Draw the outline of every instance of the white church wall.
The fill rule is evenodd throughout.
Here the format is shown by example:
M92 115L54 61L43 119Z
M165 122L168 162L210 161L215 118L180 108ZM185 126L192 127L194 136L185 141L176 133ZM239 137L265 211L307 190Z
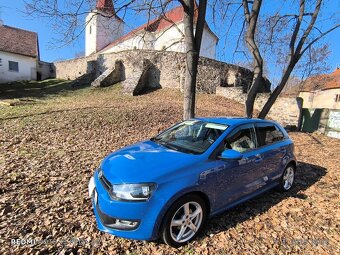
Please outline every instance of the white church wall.
M109 18L104 16L99 13L91 13L86 17L86 22L87 26L86 27L85 46L86 56L96 52L102 49L110 43L115 40L123 36L124 32L124 23L116 18Z
M138 34L133 37L125 40L111 47L103 52L101 53L109 53L122 51L126 50L137 49L144 49L145 41L144 43L143 36L140 34Z
M37 74L37 59L35 58L11 53L0 51L0 83L2 83L21 80L36 80ZM17 62L18 64L18 71L9 70L9 61Z
M95 52L96 52L96 30L96 19L92 16L94 16L94 13L90 13L86 18L86 22L85 37L85 52L86 56L87 56Z
M184 40L184 28L183 21L179 23L174 25L156 34L155 48L153 49L158 50L163 50L179 52L183 52L185 51Z
M140 31L134 36L119 43L111 47L103 52L101 53L110 53L134 49L158 50L160 51L162 50L185 53L184 32L184 25L182 21L176 25L174 25L158 33L151 33ZM210 58L215 59L216 53L216 48L217 38L211 33L207 27L205 27L202 38L202 45L201 47L200 56L206 57Z
M99 15L97 17L97 51L101 50L113 41L123 36L124 32L124 23L114 18L109 18Z
M209 58L214 59L216 58L216 48L217 40L216 36L213 35L206 26L205 26L202 37L202 42L200 52L200 56Z

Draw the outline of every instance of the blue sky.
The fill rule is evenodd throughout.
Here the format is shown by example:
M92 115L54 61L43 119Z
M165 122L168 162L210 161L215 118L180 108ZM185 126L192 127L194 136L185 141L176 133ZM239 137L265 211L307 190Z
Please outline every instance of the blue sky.
M56 35L53 33L52 22L47 19L41 18L34 18L25 16L22 12L24 9L24 2L21 0L0 0L1 13L0 16L6 25L38 32L41 60L52 61L63 59L71 59L77 54L84 52L85 39L83 34L74 42L66 47L59 48L51 45ZM216 23L210 23L210 26L214 32L218 35L220 39L217 51L217 58L223 61L236 63L245 60L242 53L237 53L233 54L235 46L235 40L239 32L233 26L230 30L226 41L225 32L228 28L217 21ZM330 48L332 52L329 58L329 64L332 70L338 65L340 67L340 52L339 48L340 40L340 29L338 29L325 38L325 42L329 42ZM130 30L135 27L144 23L147 19L146 15L133 15L132 13L128 13L125 17L125 21L127 25L126 30ZM264 8L276 8L281 2L277 0L275 1L264 1L268 5ZM326 2L337 10L340 10L340 2L337 0L329 0ZM208 9L207 17L208 21L212 19L213 13ZM338 12L336 17L339 23L339 11ZM230 39L234 40L232 44ZM329 9L333 11L333 8Z

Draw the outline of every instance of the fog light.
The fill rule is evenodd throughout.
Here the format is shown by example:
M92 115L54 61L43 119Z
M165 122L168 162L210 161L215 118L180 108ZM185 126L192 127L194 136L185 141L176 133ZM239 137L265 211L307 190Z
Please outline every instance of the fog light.
M115 223L113 224L107 225L108 227L116 229L127 230L131 230L137 228L139 222L138 221L134 221L124 220L117 219Z

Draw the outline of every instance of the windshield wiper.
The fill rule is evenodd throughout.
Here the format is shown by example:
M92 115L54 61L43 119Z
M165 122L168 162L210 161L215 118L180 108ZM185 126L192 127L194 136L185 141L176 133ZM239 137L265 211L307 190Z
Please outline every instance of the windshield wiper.
M176 147L166 142L160 140L156 142L158 142L158 143L164 146L173 150L177 151L180 150Z

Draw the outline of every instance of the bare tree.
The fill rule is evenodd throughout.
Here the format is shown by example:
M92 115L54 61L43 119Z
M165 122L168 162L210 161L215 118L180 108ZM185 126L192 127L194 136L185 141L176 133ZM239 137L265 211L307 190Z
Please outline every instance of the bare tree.
M322 6L322 0L317 0L314 7L310 12L306 10L306 0L300 0L298 14L277 14L273 17L269 17L266 21L270 24L270 30L269 34L270 40L269 45L273 46L273 35L280 21L284 21L286 32L289 28L289 23L293 23L293 33L284 33L285 38L280 41L285 43L288 38L288 51L284 63L284 69L280 80L259 114L258 118L265 118L286 84L290 76L297 66L297 64L306 53L311 52L312 46L316 44L321 39L328 34L338 28L340 24L335 24L323 31L318 28L316 22ZM246 115L251 118L253 111L253 106L259 86L258 82L263 73L263 59L260 50L259 43L256 39L260 29L257 22L261 8L262 0L257 0L251 1L243 0L244 16L247 24L245 41L246 40L248 48L253 58L254 64L254 76L253 81L248 93L246 105ZM286 45L280 44L281 48ZM318 33L312 33L316 31Z
M185 78L184 91L183 118L186 119L193 118L195 115L195 103L196 81L198 66L199 56L202 38L205 22L206 9L207 5L207 1L203 0L199 1L199 5L197 9L195 7L195 0L180 0L185 12L184 19L185 40L186 50L186 74ZM196 10L198 12L196 25L195 22L195 14Z
M248 25L245 38L247 46L250 52L253 57L253 67L254 73L252 82L248 91L247 98L245 104L245 110L246 116L251 118L253 114L253 110L255 99L262 81L263 81L263 59L260 52L259 48L255 40L255 36L259 14L261 8L262 0L255 0L252 5L251 11L250 12L249 4L248 0L243 0L242 3L244 10L245 21Z

